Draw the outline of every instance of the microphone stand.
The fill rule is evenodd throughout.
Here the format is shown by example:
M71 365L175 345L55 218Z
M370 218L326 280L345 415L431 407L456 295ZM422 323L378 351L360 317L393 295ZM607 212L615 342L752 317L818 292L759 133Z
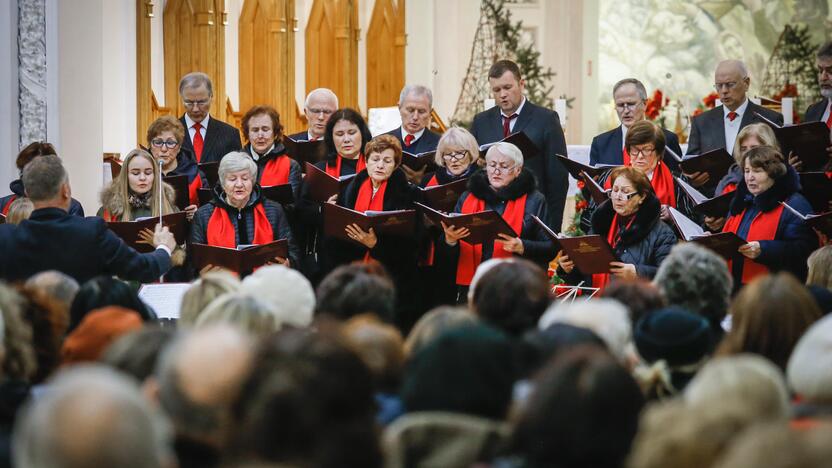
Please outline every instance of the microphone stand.
M160 158L158 158L158 163L159 167L157 184L158 186L158 195L159 217L159 225L163 226L162 222L163 212L163 202L162 204L163 196L163 182L162 178L163 170L163 160ZM160 283L164 283L164 275L161 275L159 281Z

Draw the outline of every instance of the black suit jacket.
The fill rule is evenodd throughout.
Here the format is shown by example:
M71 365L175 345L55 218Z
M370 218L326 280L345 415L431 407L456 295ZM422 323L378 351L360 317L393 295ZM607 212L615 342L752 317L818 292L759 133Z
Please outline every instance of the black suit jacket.
M441 136L426 128L421 137L417 140L413 141L411 146L406 146L402 138L402 128L401 126L385 134L395 136L399 141L404 151L414 154L417 154L430 151L435 151Z
M202 156L199 162L218 162L228 153L234 151L240 151L242 147L240 136L240 132L235 127L217 119L213 116L210 116L204 141ZM179 119L185 129L185 137L181 148L187 149L191 154L195 154L187 125L184 115Z
M568 187L568 173L561 163L556 159L555 154L567 155L566 143L558 115L555 111L533 104L527 99L518 117L512 132L523 131L538 148L541 152L536 156L526 161L524 166L530 170L537 180L538 189L544 196L547 202L548 226L557 233L561 229L564 206ZM479 144L492 143L503 139L503 126L500 108L496 106L476 115L472 124L471 131Z
M692 119L687 154L696 155L724 147L730 155L734 148L726 148L724 128L725 115L722 106L718 106ZM752 123L765 122L755 114L759 113L779 125L783 124L783 115L755 104L749 101L741 122L740 129Z
M593 138L590 150L590 165L600 164L613 165L619 165L623 164L623 157L622 153L623 143L621 125L609 131L601 134ZM668 130L663 128L664 135L666 141L665 145L679 156L683 156L681 148L676 134ZM678 163L675 158L666 153L663 160L674 174L678 172Z
M803 122L821 121L821 120L826 109L829 104L829 99L825 98L813 104L808 107L804 116Z
M304 130L304 131L289 135L287 136L290 138L295 141L308 141L309 137L308 130Z
M47 270L58 270L72 277L82 284L88 280L100 275L117 275L123 279L150 282L154 281L171 268L170 257L166 252L159 250L145 254L139 254L108 229L103 219L96 217L83 218L71 215L59 208L46 208L33 211L30 218L19 225L0 225L0 278L11 282L25 279L39 272Z

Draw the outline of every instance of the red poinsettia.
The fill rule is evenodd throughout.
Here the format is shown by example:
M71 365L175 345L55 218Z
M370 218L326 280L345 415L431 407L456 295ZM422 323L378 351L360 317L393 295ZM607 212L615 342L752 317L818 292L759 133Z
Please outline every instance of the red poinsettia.
M652 97L648 99L645 108L645 114L648 119L653 120L659 117L661 111L669 102L669 98L665 98L661 90L656 88Z
M577 180L576 183L578 188L582 190L585 188L585 184L586 185L584 180Z
M705 107L705 108L710 109L714 108L717 100L719 96L716 92L711 92L711 93L703 98L702 101Z
M588 202L586 200L582 200L577 202L575 207L577 211L581 211L585 210L588 206Z

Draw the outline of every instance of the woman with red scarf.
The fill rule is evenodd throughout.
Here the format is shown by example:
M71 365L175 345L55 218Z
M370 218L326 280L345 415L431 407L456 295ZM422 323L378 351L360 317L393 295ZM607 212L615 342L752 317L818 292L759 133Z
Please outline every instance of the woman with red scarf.
M291 185L294 199L297 200L300 194L302 175L301 167L297 161L289 157L281 140L283 128L281 124L278 112L271 106L262 105L253 107L246 112L241 121L243 132L248 141L242 152L249 155L256 163L258 168L257 183L263 187L287 184Z
M521 256L537 263L544 267L555 254L552 242L534 220L532 214L543 220L547 219L545 198L536 188L534 176L523 167L524 161L522 153L515 145L508 143L497 143L489 148L485 158L485 169L474 173L468 181L468 191L462 193L454 212L465 214L493 210L500 214L519 236L513 237L503 234L492 242L473 244L464 242L469 233L467 229L443 224L444 239L442 243L454 251L450 254L456 256L456 283L458 287L458 301L467 298L467 291L474 273L481 262L490 258L501 258Z
M374 260L382 264L393 279L397 293L396 322L405 331L418 319L413 314L421 309L418 307L420 287L416 273L416 233L410 236L378 235L372 228L367 232L354 224L344 228L351 242L344 241L333 238L325 238L324 268L327 272L341 265L356 261L366 262ZM402 155L401 145L396 137L384 134L376 137L366 145L367 167L358 173L343 192L330 202L361 212L372 211L387 211L412 209L416 191L408 182L404 173L400 168Z
M213 199L198 209L191 227L190 242L223 247L234 248L240 245L268 243L280 239L287 239L289 247L289 259L275 258L275 262L294 266L298 265L298 252L285 214L280 204L262 197L259 184L255 183L257 176L257 166L248 154L240 152L233 152L224 156L219 165L218 172L219 183L214 188Z
M766 146L761 146L744 153L741 162L744 176L735 190L723 232L733 232L749 242L738 249L739 254L728 264L734 278L735 290L757 277L772 271L789 271L802 281L806 279L808 255L817 247L818 239L810 227L791 210L785 207L782 202L804 215L813 213L811 206L804 196L800 194L800 180L796 171L786 164L785 158L776 149Z
M189 205L179 208L188 213L188 218L192 218L198 207L198 190L208 185L207 180L198 167L194 157L190 150L181 148L185 133L184 125L177 119L170 116L162 116L154 121L148 128L146 136L146 142L150 152L156 161L162 161L162 176L172 176L185 175L188 181Z
M610 274L596 274L591 277L586 277L577 270L569 257L561 254L558 259L558 274L570 284L577 284L582 280L593 287L604 288L613 278L622 279L633 279L637 277L652 279L662 261L666 258L677 241L675 234L669 226L660 220L661 206L646 175L634 167L621 167L613 170L609 178L612 182L609 199L601 204L593 214L591 233L605 237L620 261L610 263Z

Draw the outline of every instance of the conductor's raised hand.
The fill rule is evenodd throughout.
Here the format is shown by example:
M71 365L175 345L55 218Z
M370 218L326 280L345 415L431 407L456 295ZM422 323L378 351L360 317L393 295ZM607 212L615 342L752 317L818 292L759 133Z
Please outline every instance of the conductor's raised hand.
M457 244L458 241L470 235L469 229L464 227L456 228L452 225L448 225L441 221L440 223L445 235L445 240L447 244L452 246Z
M174 235L170 232L167 226L163 226L161 223L156 225L155 230L153 237L153 246L157 248L163 245L168 248L171 253L177 246Z

